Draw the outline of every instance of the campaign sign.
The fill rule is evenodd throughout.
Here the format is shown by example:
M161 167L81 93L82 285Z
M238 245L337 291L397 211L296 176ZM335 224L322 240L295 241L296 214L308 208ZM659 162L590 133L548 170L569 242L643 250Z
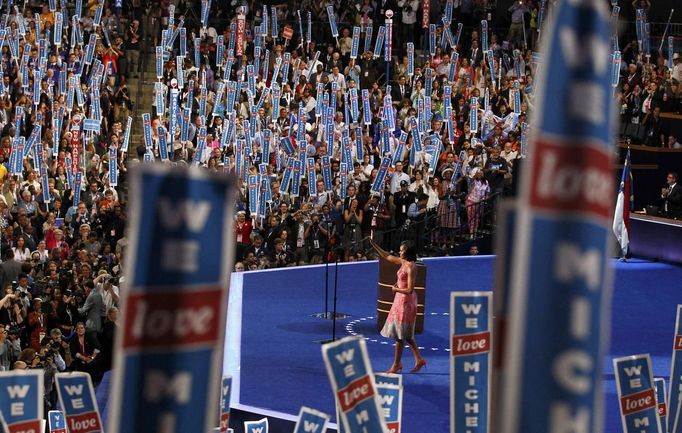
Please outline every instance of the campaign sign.
M380 385L384 384L385 385L393 385L402 386L402 374L382 373L376 372L378 373L374 373L375 380L375 384Z
M452 292L450 305L451 357L450 365L451 389L451 433L467 431L473 433L477 432L484 433L489 431L490 421L490 394L492 359L491 352L492 319L493 315L492 300L492 292Z
M54 410L48 412L48 424L50 433L67 433L66 426L65 418L63 412Z
M123 321L115 352L108 431L129 433L159 431L168 432L191 432L208 431L218 418L223 342L227 304L227 289L232 258L231 225L233 209L232 192L234 182L232 178L193 167L175 167L158 164L143 164L130 170L130 187L136 192L131 203L131 253L128 257L127 280L130 286L122 300Z
M57 373L56 378L56 385L60 403L63 409L69 433L94 433L103 431L102 424L90 376L88 373L80 372L70 372L68 373Z
M376 386L387 427L389 433L400 433L401 429L402 405L403 390L402 386L389 384L377 384Z
M623 428L624 433L662 433L661 425L656 402L656 395L650 358L648 354L623 357L614 359L613 362Z
M11 371L0 372L0 423L6 432L10 433L29 432L37 433L42 431L40 427L43 416L43 370L13 370Z
M258 421L248 421L244 422L244 429L245 433L268 433L269 428L268 419L264 418Z
M612 31L604 2L559 2L554 10L552 25L543 28L543 67L536 86L538 109L534 110L534 127L528 150L528 169L522 172L515 220L510 290L510 312L504 346L504 363L500 365L506 382L498 389L502 399L496 431L545 433L560 431L570 424L577 431L601 432L604 412L602 408L602 356L607 343L608 305L612 284L610 265L614 193L612 166L615 121L608 57L609 39Z
M380 193L383 191L384 185L385 180L388 173L388 168L391 162L390 158L386 157L383 157L377 175L373 184L372 183L371 192L374 193Z
M669 424L668 431L673 432L672 428L675 420L678 418L678 411L680 411L680 395L682 392L682 304L678 304L677 309L672 358L671 362L670 385L670 389L668 399L668 406L670 410Z
M664 378L655 378L654 382L656 393L656 398L658 413L661 423L662 432L667 432L668 428L667 414L668 412L667 405L666 386Z
M220 433L227 433L229 425L230 407L230 399L232 387L232 376L223 376L221 385L220 404L220 425L219 429Z
M330 416L322 412L303 406L302 406L300 410L298 419L293 433L323 433L326 431Z
M378 397L364 339L360 336L353 336L344 338L322 346L323 357L332 388L338 403L340 415L339 424L343 424L344 431L351 433L363 433L367 432L380 433L388 433Z

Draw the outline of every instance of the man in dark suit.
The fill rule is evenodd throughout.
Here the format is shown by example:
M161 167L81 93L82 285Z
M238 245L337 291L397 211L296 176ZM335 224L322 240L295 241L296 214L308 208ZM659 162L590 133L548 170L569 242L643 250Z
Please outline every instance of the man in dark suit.
M682 186L678 184L678 174L675 172L669 172L667 176L667 187L662 188L661 196L664 201L664 209L668 216L676 219L682 217Z
M472 41L471 48L469 52L469 57L471 64L472 68L478 65L483 58L483 50L479 47L477 38Z
M411 94L411 87L407 83L406 77L402 74L398 79L397 84L391 88L391 95L393 104L398 105L405 99L410 98Z

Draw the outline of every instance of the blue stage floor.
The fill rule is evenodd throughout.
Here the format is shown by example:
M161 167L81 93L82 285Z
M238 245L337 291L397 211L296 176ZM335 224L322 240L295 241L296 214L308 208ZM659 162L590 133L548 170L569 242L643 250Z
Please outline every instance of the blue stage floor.
M239 364L239 396L233 396L232 402L295 415L304 404L333 415L335 405L322 360L319 340L331 338L331 322L310 317L324 310L325 267L310 267L243 274L241 322L241 357L226 363ZM655 376L668 379L676 305L681 299L682 268L670 265L640 261L627 263L612 262L616 269L612 314L611 344L608 357L604 362L606 421L604 433L621 432L611 359L617 356L651 353ZM449 431L449 383L448 346L449 319L447 315L450 290L492 290L493 257L428 259L425 333L417 338L429 365L422 373L404 375L403 431L412 433ZM368 337L367 346L374 369L381 372L391 366L393 352L391 342L378 335L375 324L377 268L376 262L338 265L338 311L351 316L337 323L337 338L356 333ZM404 360L406 368L412 365L411 352L405 351ZM330 289L334 286L334 266L329 267ZM230 321L239 320L239 314L232 314ZM237 352L225 355L234 359Z

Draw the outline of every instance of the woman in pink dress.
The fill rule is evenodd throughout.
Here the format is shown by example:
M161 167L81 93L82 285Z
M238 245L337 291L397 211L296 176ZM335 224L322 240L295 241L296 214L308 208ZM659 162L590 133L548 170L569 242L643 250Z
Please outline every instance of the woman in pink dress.
M420 354L414 335L417 310L417 297L414 287L416 276L416 248L407 240L400 245L400 257L393 256L377 245L371 238L370 243L380 256L392 263L399 264L400 268L397 273L397 283L392 287L395 294L393 303L384 326L380 334L387 338L392 338L396 339L394 363L387 373L396 373L402 369L401 357L406 341L412 349L415 360L415 365L411 372L416 373L426 366L426 361Z

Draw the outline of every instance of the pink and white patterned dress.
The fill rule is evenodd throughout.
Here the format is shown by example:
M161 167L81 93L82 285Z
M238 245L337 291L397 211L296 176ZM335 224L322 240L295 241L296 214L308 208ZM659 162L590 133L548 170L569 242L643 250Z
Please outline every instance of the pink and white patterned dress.
M383 337L397 339L401 340L406 339L412 339L414 334L417 310L417 296L414 290L408 294L397 292L395 294L393 304L390 310L386 321L380 333ZM398 288L407 288L407 283L408 275L407 269L408 263L403 263L397 273L398 280L397 283Z

